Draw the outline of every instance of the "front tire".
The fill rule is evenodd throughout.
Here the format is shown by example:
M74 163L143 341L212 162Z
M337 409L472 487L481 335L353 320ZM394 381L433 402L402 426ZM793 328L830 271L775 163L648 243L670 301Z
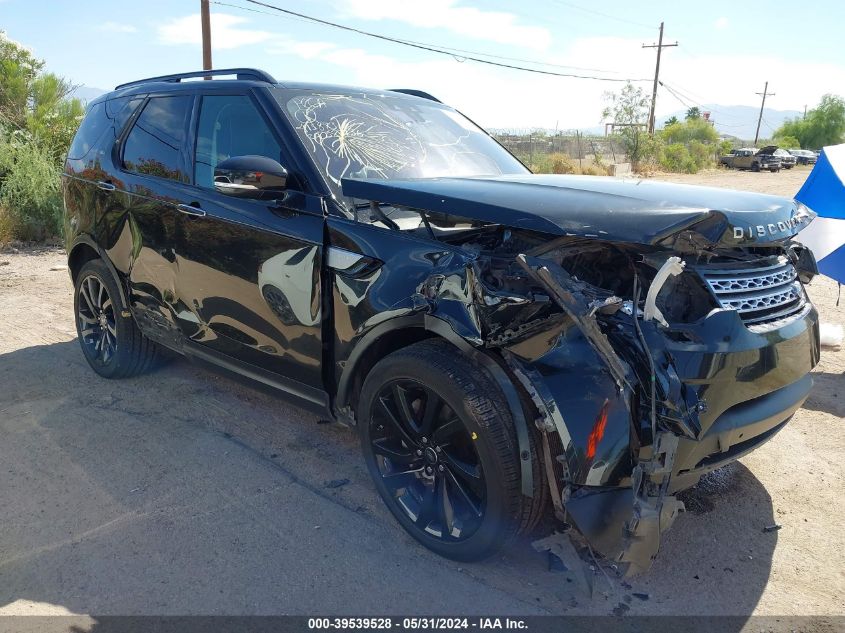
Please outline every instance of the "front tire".
M542 516L548 498L532 428L531 449L534 459L534 498L524 497L521 492L519 453L513 421L505 398L488 373L444 340L426 340L388 355L371 370L361 392L358 425L366 464L378 491L391 512L406 531L426 547L447 558L464 561L476 560L489 556L520 533L530 530Z
M145 372L153 366L159 355L159 347L142 334L131 316L121 309L119 289L109 269L102 260L93 260L86 263L77 275L74 296L74 310L78 339L86 360L95 372L104 378L125 378Z

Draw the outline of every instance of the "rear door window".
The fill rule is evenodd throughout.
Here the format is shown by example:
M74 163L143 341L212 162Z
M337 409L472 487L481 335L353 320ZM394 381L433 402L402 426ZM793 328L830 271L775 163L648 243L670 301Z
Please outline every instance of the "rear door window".
M149 100L140 114L125 141L123 155L123 165L126 170L137 173L185 182L189 180L185 171L181 152L184 140L188 117L191 109L193 97L188 95L154 97Z

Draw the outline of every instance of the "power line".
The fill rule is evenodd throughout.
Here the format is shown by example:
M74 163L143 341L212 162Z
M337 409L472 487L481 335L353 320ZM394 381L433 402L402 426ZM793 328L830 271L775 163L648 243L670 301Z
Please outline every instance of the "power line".
M319 24L381 40L455 58L455 54L441 47L420 43L414 43L397 38L367 31L289 10L258 0L243 0L246 2L274 10ZM603 77L551 71L503 63L468 55L462 55L463 59L497 67L543 75L567 78L586 79L613 82L631 82L650 81L647 79L617 78Z
M728 114L717 108L703 104L703 98L699 95L697 95L688 89L678 86L678 84L673 82L675 92L689 101L703 109L718 114L722 117L726 117L735 120L743 120L745 118L730 114ZM671 88L664 82L660 82L660 85L668 89ZM737 128L742 126L733 126Z
M425 46L430 46L456 53L463 53L492 58L557 68L615 74L620 74L620 72L606 69L566 65L532 59L499 55L474 50L452 47L439 44L428 44L423 42L401 38L394 38L403 43ZM210 0L211 4L228 7L259 14L307 23L310 21L290 16L286 16L216 0Z
M572 3L561 0L552 0L554 3L572 8L577 10L620 22L648 29L653 31L656 28L652 25L649 25L610 14L604 13L593 9L589 9Z

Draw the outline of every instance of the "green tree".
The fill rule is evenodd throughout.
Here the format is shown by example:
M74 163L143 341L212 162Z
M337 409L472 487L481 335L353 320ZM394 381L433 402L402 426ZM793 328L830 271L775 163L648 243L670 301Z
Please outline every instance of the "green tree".
M0 33L0 240L16 237L20 239L42 239L60 234L61 213L60 166L84 111L80 100L68 98L74 87L69 82L55 74L44 72L44 62L34 56L30 50Z
M788 149L800 149L801 145L799 140L795 137L786 135L777 135L772 138L774 143L783 148Z
M32 97L32 83L44 67L44 62L36 58L29 49L7 37L4 31L0 31L0 119L6 124L18 129L24 127L26 120L27 107Z
M698 119L702 116L700 110L697 106L693 106L688 109L685 116L686 120Z
M719 136L713 126L703 119L699 118L692 118L681 122L676 122L670 125L666 125L661 133L666 143L671 144L677 143L688 144L693 140L709 144L715 144L718 140Z
M664 124L664 128L674 124L680 123L676 116L673 116L666 120Z
M786 121L774 134L775 138L793 137L798 140L801 148L816 149L829 145L841 143L845 138L845 99L839 96L828 94L823 96L818 106L808 112L805 118L797 118Z
M628 82L618 93L605 93L604 97L608 104L602 112L602 116L605 120L610 119L618 128L614 132L619 138L632 164L636 169L647 157L649 145L646 141L648 135L646 131L649 108L649 98L642 89Z

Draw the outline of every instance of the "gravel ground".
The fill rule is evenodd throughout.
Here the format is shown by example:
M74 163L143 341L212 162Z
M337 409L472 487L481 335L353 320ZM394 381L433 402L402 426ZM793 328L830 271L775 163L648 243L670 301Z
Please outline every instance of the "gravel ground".
M574 574L549 572L546 559L520 541L489 562L461 565L430 554L405 535L385 510L368 479L353 432L318 419L265 393L179 360L147 376L116 382L100 379L88 369L77 344L72 317L72 294L63 251L52 247L0 251L0 491L0 614L124 614L441 613L694 614L845 615L843 503L845 388L845 351L824 350L811 397L787 427L764 447L708 478L687 497L688 512L677 519L652 570L624 584L596 575L594 596L587 596ZM809 170L799 168L778 174L717 171L696 176L656 176L671 180L793 195ZM836 283L822 277L809 289L825 320L843 324L843 307L836 308ZM766 533L762 529L777 522L783 529Z

